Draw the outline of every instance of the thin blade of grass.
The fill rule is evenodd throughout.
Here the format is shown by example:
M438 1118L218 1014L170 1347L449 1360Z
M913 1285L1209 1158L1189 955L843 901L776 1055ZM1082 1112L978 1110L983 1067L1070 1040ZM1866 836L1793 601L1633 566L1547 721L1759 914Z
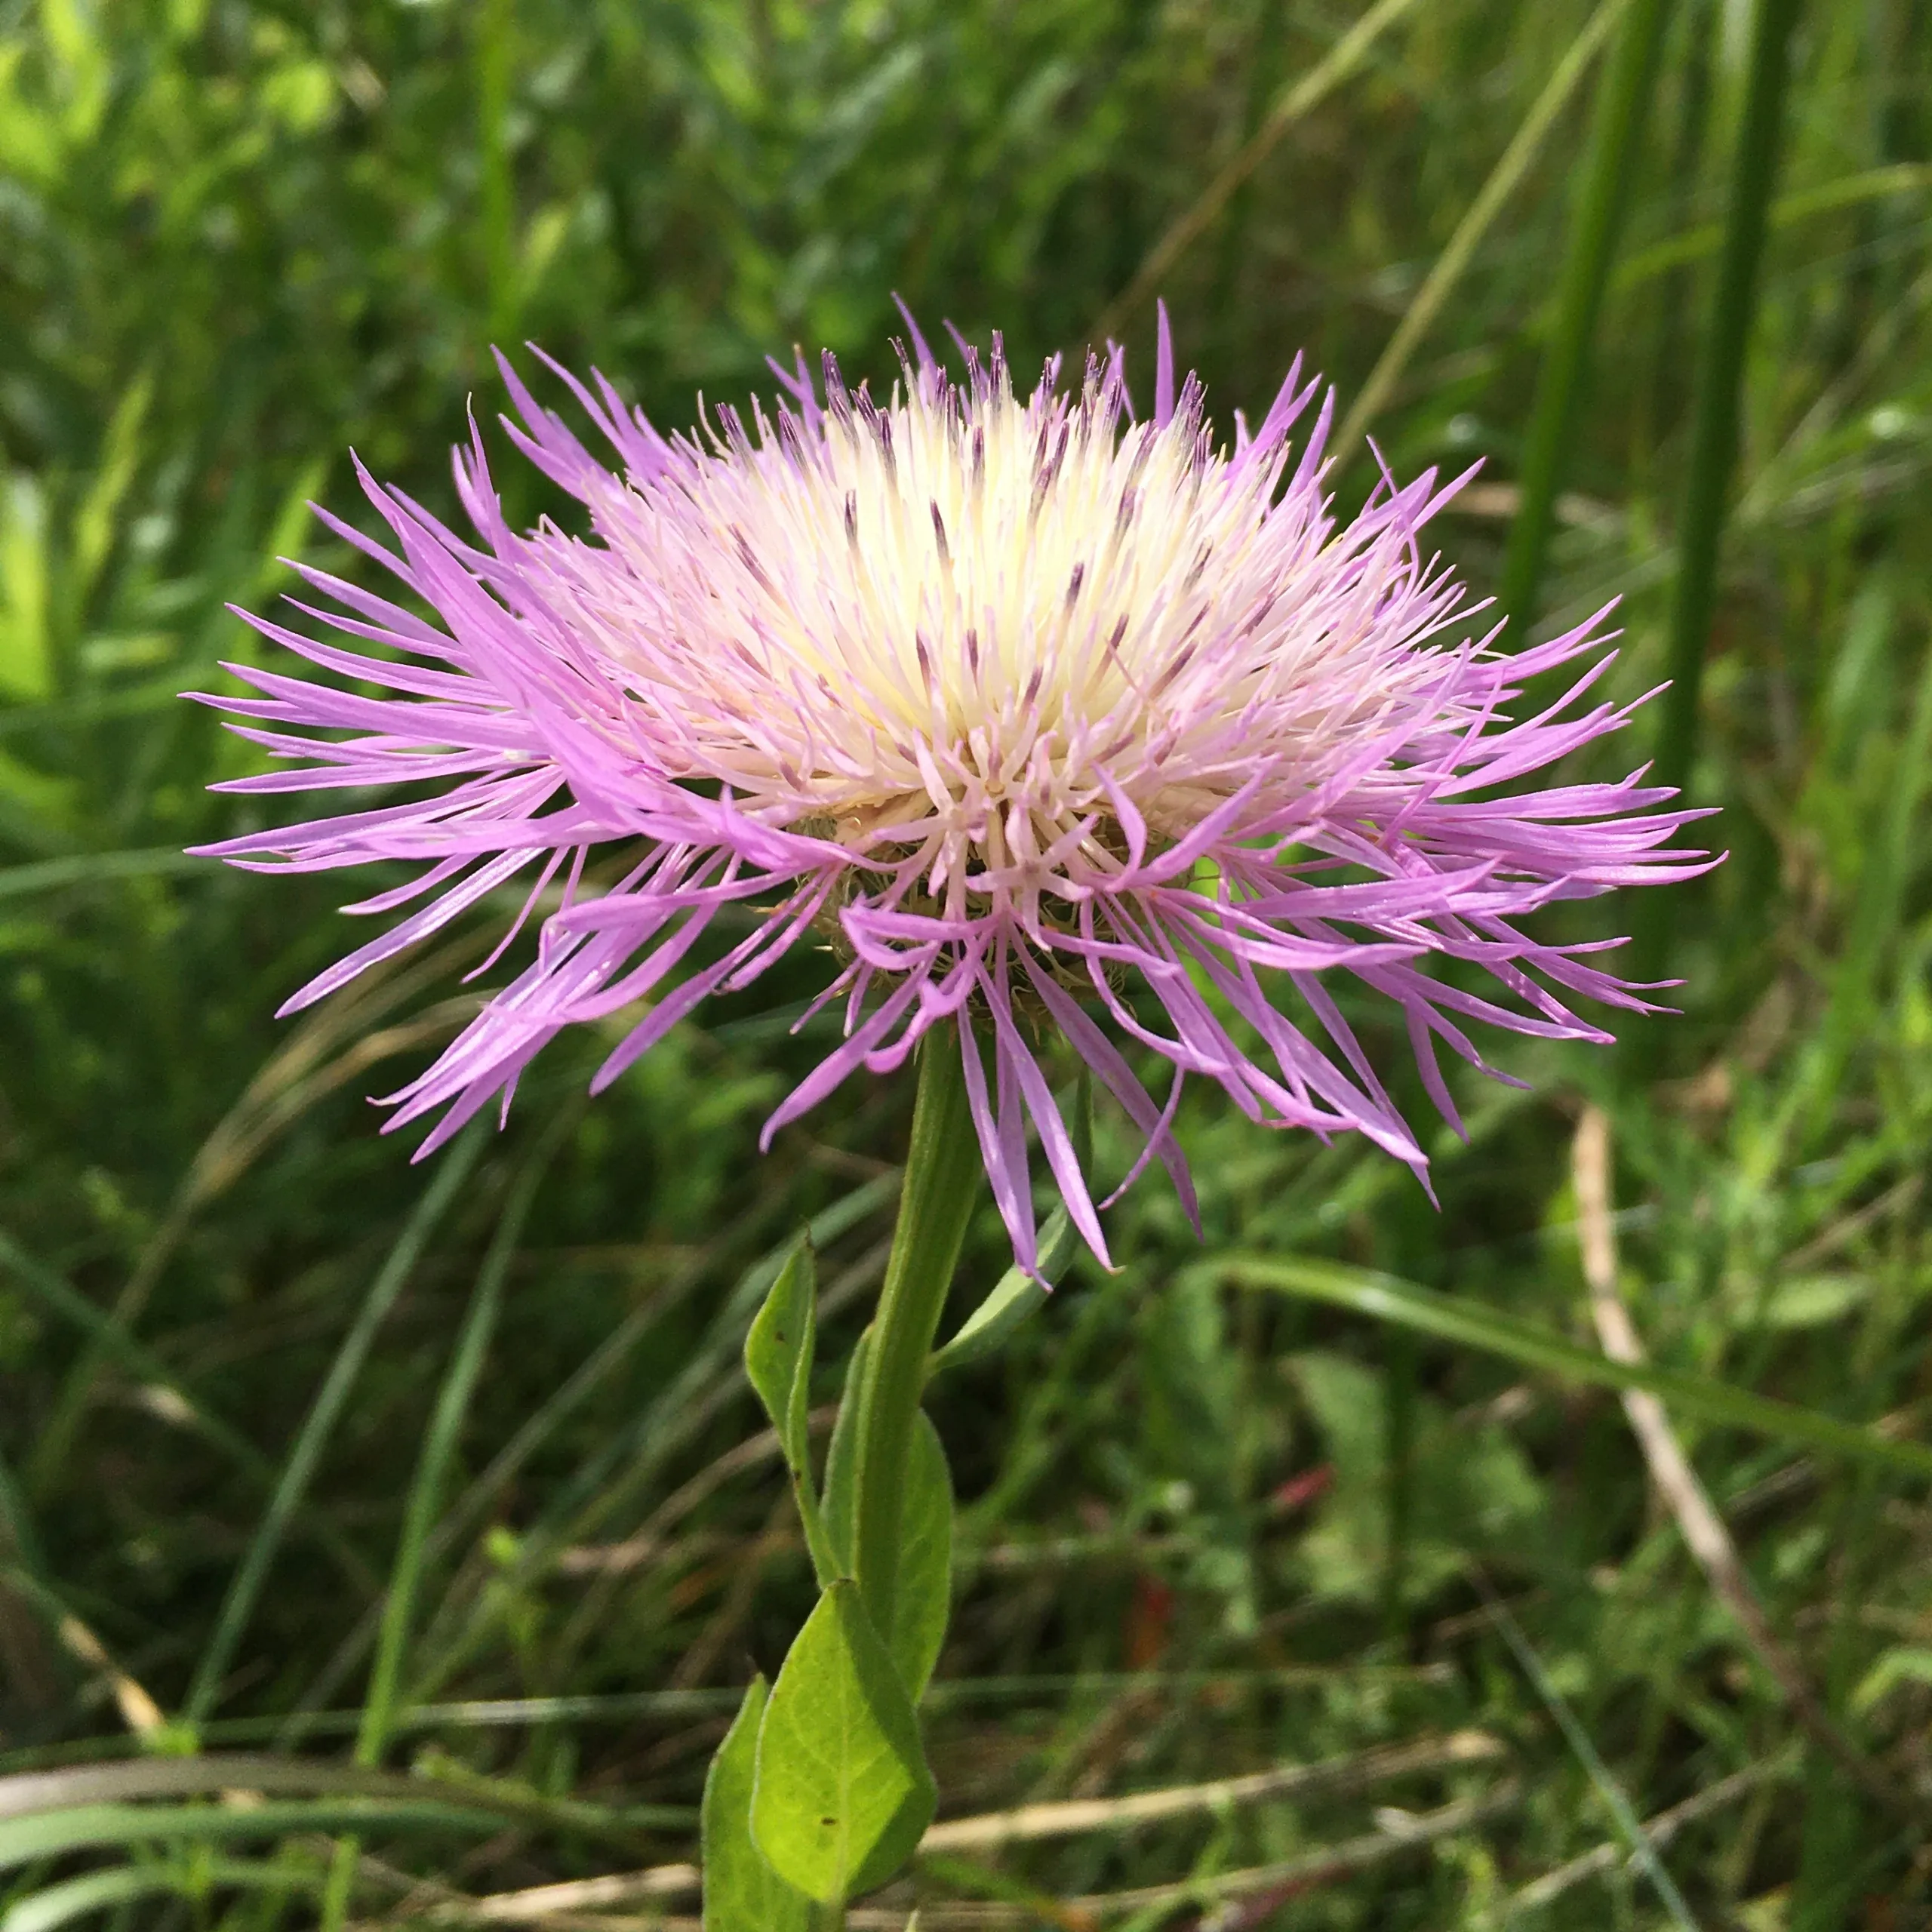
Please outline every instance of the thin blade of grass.
M1698 1932L1697 1922L1623 1792L1587 1733L1544 1668L1511 1612L1479 1572L1473 1572L1490 1618L1580 1763L1614 1821L1632 1860L1644 1871L1679 1932Z
M525 1161L515 1182L485 1258L431 1417L406 1501L403 1526L383 1607L374 1660L354 1752L358 1764L378 1765L386 1747L399 1698L402 1666L426 1562L426 1546L435 1523L441 1494L494 1329L506 1281L527 1218L550 1161L580 1114L582 1102L576 1100L560 1111ZM340 1932L354 1885L358 1844L352 1837L338 1842L326 1884L321 1915L325 1932Z
M0 1268L3 1268L45 1308L82 1330L100 1356L117 1361L145 1388L161 1392L172 1415L228 1458L253 1484L272 1495L278 1480L274 1463L238 1430L208 1410L160 1358L134 1337L127 1327L3 1232L0 1232ZM318 1520L314 1526L317 1537L359 1592L367 1592L372 1582L359 1556L334 1525ZM0 1494L0 1509L26 1521L26 1484L10 1501Z
M1770 1398L1708 1378L1650 1364L1623 1363L1577 1345L1546 1329L1463 1297L1431 1291L1389 1275L1328 1262L1229 1254L1198 1265L1217 1278L1327 1303L1586 1383L1647 1391L1701 1420L1799 1442L1851 1460L1889 1466L1922 1478L1932 1477L1932 1447L1890 1438L1804 1407Z
M194 857L176 848L82 853L0 870L0 900L72 887L133 878L177 875L208 870L208 860Z
M1699 363L1691 446L1678 532L1677 571L1669 627L1666 664L1670 685L1661 700L1654 782L1682 792L1690 780L1697 748L1698 709L1706 647L1714 610L1727 497L1737 457L1746 358L1758 306L1758 277L1780 156L1794 35L1803 0L1761 0L1754 23L1745 101L1732 162L1729 205L1718 281ZM1667 971L1673 906L1645 904L1638 908L1632 977L1655 981ZM1657 1038L1654 1028L1638 1032L1647 1046Z
M1534 619L1555 509L1586 383L1609 269L1622 225L1636 153L1645 131L1671 0L1632 0L1601 86L1589 149L1577 191L1575 225L1561 274L1555 330L1541 361L1521 467L1519 507L1512 523L1499 584L1498 598L1509 642L1523 643Z
M561 1109L517 1175L486 1253L432 1412L406 1500L403 1526L386 1590L377 1651L354 1755L357 1764L378 1765L388 1743L398 1700L401 1669L423 1571L426 1544L435 1522L441 1494L494 1333L509 1269L540 1185L565 1134L579 1117L580 1103Z
M475 1123L444 1158L374 1281L295 1438L266 1509L226 1595L214 1630L205 1647L181 1715L191 1724L205 1718L218 1702L221 1685L290 1521L303 1499L380 1326L406 1284L426 1243L459 1189L473 1171L484 1143L485 1127Z
M313 1891L318 1882L315 1873L279 1862L201 1857L188 1863L118 1866L55 1884L15 1900L0 1917L0 1932L51 1932L72 1921L158 1894L172 1894L183 1899L203 1900L210 1887L251 1892Z
M1629 0L1602 0L1558 64L1426 278L1346 417L1331 447L1346 457L1386 404L1420 344L1451 296L1494 221L1528 172L1550 131L1629 3Z
M205 1842L235 1838L271 1838L317 1831L439 1830L479 1834L501 1829L504 1820L500 1809L465 1804L459 1795L446 1798L331 1798L312 1801L272 1801L259 1805L102 1804L72 1807L0 1823L0 1870L82 1850L171 1841Z
M183 1757L153 1757L102 1765L78 1765L0 1777L0 1821L85 1806L211 1795L230 1789L269 1793L337 1796L417 1798L423 1794L421 1784L403 1776L336 1763L300 1760L257 1753L232 1752Z
M264 1487L272 1487L276 1474L269 1460L232 1426L208 1412L168 1366L99 1306L4 1232L0 1233L0 1264L42 1307L81 1330L103 1353L113 1359L144 1386L164 1392L184 1422Z
M1238 189L1252 177L1287 131L1355 72L1377 39L1413 9L1417 0L1377 0L1312 69L1283 94L1255 133L1214 177L1183 214L1164 232L1127 287L1109 303L1090 331L1090 340L1108 340L1157 293L1161 281L1191 245L1210 229Z

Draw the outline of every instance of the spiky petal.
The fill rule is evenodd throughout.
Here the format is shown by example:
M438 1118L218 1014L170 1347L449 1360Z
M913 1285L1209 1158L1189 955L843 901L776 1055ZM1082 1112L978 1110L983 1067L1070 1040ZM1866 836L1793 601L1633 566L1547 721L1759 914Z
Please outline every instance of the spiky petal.
M834 935L844 1037L766 1123L766 1140L856 1072L896 1068L927 1032L955 1018L986 1171L1020 1260L1034 1263L1029 1125L1079 1227L1104 1260L1103 1232L1035 1046L1050 1021L1116 1097L1192 1205L1171 1122L1184 1078L1208 1078L1258 1122L1366 1135L1421 1172L1425 1157L1334 998L1334 976L1349 974L1401 1009L1429 1094L1454 1123L1437 1046L1481 1066L1466 1022L1554 1038L1607 1039L1572 1003L1647 1008L1585 946L1545 943L1521 922L1551 902L1686 877L1703 861L1668 844L1687 815L1641 780L1541 785L1558 761L1623 724L1628 713L1586 694L1607 663L1602 618L1511 657L1458 625L1462 592L1419 538L1455 485L1385 483L1353 520L1338 522L1324 491L1327 398L1297 457L1289 438L1321 393L1294 369L1258 429L1217 445L1192 376L1176 392L1164 314L1152 417L1134 418L1118 351L1065 389L1054 362L1029 395L1016 395L998 344L949 377L918 337L887 401L799 360L772 409L718 410L699 435L664 437L614 392L561 374L621 466L609 469L503 365L518 448L589 509L589 537L505 523L475 430L454 467L472 542L362 472L394 549L327 521L394 574L437 622L319 569L302 573L329 605L297 607L354 645L248 620L341 683L231 666L260 696L212 699L287 768L232 783L245 792L410 786L405 801L370 805L204 848L241 865L309 871L400 859L422 866L414 883L349 909L411 912L294 995L299 1008L430 933L521 874L563 884L527 967L394 1102L393 1126L438 1114L426 1152L496 1097L564 1026L639 1013L597 1077L606 1084L712 994L743 989L814 929ZM1533 715L1512 712L1532 678L1582 665L1567 697ZM1478 968L1496 983L1486 997L1432 976L1438 958ZM1123 1041L1172 1069L1164 1105L1143 1089ZM586 860L616 854L620 876L586 886Z

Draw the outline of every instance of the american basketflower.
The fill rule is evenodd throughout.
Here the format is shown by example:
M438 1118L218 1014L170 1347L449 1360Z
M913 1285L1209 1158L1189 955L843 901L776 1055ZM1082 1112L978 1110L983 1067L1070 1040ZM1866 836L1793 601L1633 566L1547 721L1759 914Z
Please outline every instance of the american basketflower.
M1400 1009L1429 1094L1454 1122L1437 1047L1482 1066L1466 1022L1551 1038L1607 1039L1578 1000L1646 1011L1643 995L1591 958L1606 943L1550 943L1521 922L1552 902L1687 876L1702 856L1667 848L1684 814L1641 779L1545 785L1549 769L1629 715L1587 693L1607 663L1601 618L1512 656L1466 623L1460 589L1420 537L1457 484L1385 482L1344 522L1324 493L1327 398L1297 454L1290 437L1321 392L1295 368L1259 425L1217 441L1192 376L1177 389L1164 312L1152 415L1135 416L1118 349L1063 386L1057 358L1029 395L1016 394L998 340L949 375L914 329L887 398L798 360L773 407L711 411L699 432L666 437L598 377L594 391L558 371L619 463L608 468L504 365L516 446L588 509L589 536L505 523L475 429L454 467L473 540L359 472L396 551L326 519L401 580L413 608L313 568L302 573L334 608L297 607L375 653L248 620L340 683L232 666L261 697L211 698L288 768L233 782L251 793L409 786L408 795L205 848L244 866L312 870L403 860L423 869L348 910L410 913L294 996L305 1006L534 870L521 928L552 888L531 962L395 1102L394 1125L440 1112L426 1149L499 1096L559 1029L647 1004L596 1077L611 1081L710 995L746 987L795 946L830 944L824 1001L842 1003L843 1037L769 1118L767 1139L862 1067L885 1072L952 1020L983 1164L1022 1266L1034 1264L1029 1123L1078 1228L1104 1260L1105 1237L1038 1048L1042 1029L1062 1033L1189 1195L1171 1122L1185 1077L1211 1080L1254 1120L1325 1134L1357 1129L1421 1172L1425 1157L1335 1000L1333 978L1346 974ZM1533 678L1581 664L1567 696L1527 715L1513 710ZM1121 1043L1168 1063L1164 1099L1145 1091ZM1433 973L1438 958L1489 975L1486 997ZM586 861L607 852L615 875L593 884Z

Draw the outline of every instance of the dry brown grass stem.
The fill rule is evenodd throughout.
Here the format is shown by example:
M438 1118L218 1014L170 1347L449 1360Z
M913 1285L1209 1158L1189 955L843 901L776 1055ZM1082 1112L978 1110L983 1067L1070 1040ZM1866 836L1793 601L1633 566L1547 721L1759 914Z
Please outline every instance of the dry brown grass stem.
M1731 1614L1749 1647L1810 1737L1876 1802L1913 1823L1923 1823L1923 1814L1837 1724L1814 1687L1801 1662L1775 1633L1727 1529L1679 1442L1661 1400L1644 1391L1632 1389L1620 1398L1657 1487L1713 1592ZM1612 1217L1612 1149L1609 1118L1594 1105L1583 1109L1572 1146L1583 1266L1594 1322L1603 1350L1613 1359L1636 1364L1645 1360L1645 1350L1620 1293L1615 1228Z
M1469 1730L1312 1764L1275 1767L1245 1776L1127 1795L1043 1803L935 1824L924 1835L921 1852L986 1851L1012 1843L1126 1828L1136 1824L1317 1789L1333 1790L1499 1758L1506 1752L1500 1740L1482 1731Z
M1196 1921L1198 1932L1260 1922L1242 1902L1272 1911L1281 1903L1474 1828L1514 1808L1521 1801L1521 1787L1512 1779L1483 1794L1420 1814L1384 1810L1374 1831L1287 1860L1163 1885L1080 1897L1063 1902L1063 1924L1086 1928L1160 1907L1197 1903L1213 1915ZM437 1922L541 1924L549 1932L702 1932L695 1916L605 1913L598 1906L691 1896L700 1884L697 1867L678 1864L654 1868L652 1872L566 1883L469 1900L444 1900L427 1915ZM964 1932L971 1928L1022 1927L1039 1924L1038 1911L1002 1902L954 1901L921 1905L918 1915L918 1932ZM907 1932L911 1913L903 1906L854 1907L846 1916L853 1932Z
M1482 1731L1466 1730L1306 1764L1278 1766L1246 1776L1109 1798L1050 1803L949 1821L932 1826L921 1844L921 1854L986 1852L1017 1842L1131 1828L1146 1823L1313 1792L1337 1792L1402 1777L1496 1761L1507 1752L1502 1741ZM1386 1810L1374 1833L1297 1860L1176 1884L1066 1901L1068 1924L1085 1924L1162 1904L1312 1886L1464 1828L1516 1801L1513 1783L1481 1798L1420 1814ZM539 1924L563 1932L580 1923L616 1932L680 1921L607 1915L607 1908L690 1896L699 1889L702 1875L696 1865L678 1863L463 1900L444 1899L431 1915L445 1922ZM1026 1923L1007 1905L961 1903L923 1908L921 1928ZM861 1909L848 1916L851 1926L903 1926L903 1915L888 1909Z

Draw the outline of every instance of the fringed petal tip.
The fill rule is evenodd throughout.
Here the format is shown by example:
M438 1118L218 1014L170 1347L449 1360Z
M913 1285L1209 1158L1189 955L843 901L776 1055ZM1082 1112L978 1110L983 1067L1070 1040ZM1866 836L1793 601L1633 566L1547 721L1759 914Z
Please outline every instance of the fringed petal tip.
M884 401L797 350L771 410L715 408L691 435L663 435L601 374L585 383L537 350L612 457L594 449L500 356L514 448L589 508L590 538L506 525L478 427L451 459L463 534L355 464L382 540L322 510L324 525L398 584L395 600L301 565L316 604L290 601L334 641L240 614L302 674L230 664L249 696L196 693L271 763L217 789L339 795L312 820L193 848L243 869L315 871L384 861L412 869L352 909L397 921L309 982L282 1009L300 1011L520 881L485 973L513 946L535 955L422 1075L390 1098L389 1128L432 1118L420 1158L486 1106L506 1108L525 1066L558 1030L641 1011L594 1076L600 1092L713 993L743 992L801 942L837 949L818 1014L842 1003L843 1035L764 1123L761 1146L860 1072L888 1076L934 1026L967 1026L966 1071L983 1161L1017 1257L1038 1269L1035 1181L1051 1180L1083 1241L1111 1269L1102 1216L1158 1160L1198 1233L1201 1217L1176 1124L1184 1082L1207 1080L1252 1121L1318 1137L1357 1131L1430 1183L1427 1161L1329 986L1343 976L1401 1011L1430 1103L1463 1132L1438 1052L1499 1078L1463 1029L1473 1023L1548 1041L1607 1040L1579 1007L1668 1011L1594 961L1597 944L1544 944L1524 923L1556 902L1694 877L1721 860L1669 842L1703 815L1644 782L1550 783L1551 772L1626 724L1635 706L1604 700L1611 609L1511 657L1418 534L1472 475L1383 479L1360 514L1343 521L1324 493L1335 393L1295 363L1258 425L1217 446L1196 377L1178 378L1171 318L1156 307L1152 414L1137 422L1117 345L1062 386L1056 361L1029 394L1016 390L998 334L986 355L946 325L966 374L955 377L896 296L906 337L900 383ZM1136 1153L1103 1201L1055 1103L1036 1027L1042 1013L1132 1126ZM1530 680L1569 665L1570 689L1549 707L1518 716ZM609 854L623 878L583 891L586 862Z

